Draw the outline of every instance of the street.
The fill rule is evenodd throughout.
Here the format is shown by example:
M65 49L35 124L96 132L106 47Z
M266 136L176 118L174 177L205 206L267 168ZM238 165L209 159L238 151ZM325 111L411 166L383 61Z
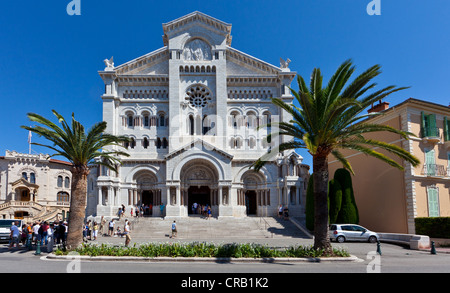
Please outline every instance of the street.
M286 273L411 273L450 273L450 254L440 253L433 255L428 251L409 250L400 246L385 243L381 244L381 257L376 252L376 244L362 243L349 243L339 244L333 243L333 246L341 246L346 248L352 255L357 257L359 261L343 261L268 263L244 263L236 262L226 263L201 261L195 262L151 262L129 261L108 261L52 260L46 258L47 254L44 247L40 255L36 255L34 250L15 249L9 250L5 244L0 245L0 273L64 273L68 272L93 273L204 273L236 274L256 273L261 274Z

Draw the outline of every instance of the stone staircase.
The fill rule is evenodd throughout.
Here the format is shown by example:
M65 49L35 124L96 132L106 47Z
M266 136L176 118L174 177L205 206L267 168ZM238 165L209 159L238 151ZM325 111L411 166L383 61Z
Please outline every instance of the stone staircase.
M188 217L175 219L177 225L178 234L177 239L195 240L202 241L202 240L239 239L292 238L309 238L306 234L290 221L271 217L255 217L233 218L213 218L207 219L197 216L190 216ZM171 234L171 225L174 219L167 219L151 217L147 218L129 218L132 236L133 239L150 240L167 239ZM116 223L116 227L120 227L123 231L124 219L122 219Z

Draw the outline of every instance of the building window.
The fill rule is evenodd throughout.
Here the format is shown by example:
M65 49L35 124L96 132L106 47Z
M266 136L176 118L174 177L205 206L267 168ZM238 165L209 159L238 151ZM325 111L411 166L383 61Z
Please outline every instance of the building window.
M130 115L127 117L128 121L128 126L131 127L133 126L133 116Z
M165 126L165 116L164 114L160 114L159 118L160 126Z
M167 148L168 146L168 142L166 138L163 138L162 142L162 146L163 148Z
M194 108L202 108L206 106L211 99L211 95L209 91L203 86L200 85L196 85L189 88L186 93L186 98L189 102L190 106Z
M63 185L63 177L62 176L58 176L57 181L57 187L62 187Z
M158 138L157 137L156 144L157 149L160 149L161 147L161 140L162 139Z
M435 187L428 187L427 189L428 203L428 216L431 217L439 217L440 213L439 212L439 190Z
M149 145L149 142L147 138L145 137L143 141L143 145L144 149L147 149Z
M70 186L70 181L69 177L65 177L64 183L64 187L67 188L71 187Z
M425 149L425 166L424 164L425 175L429 176L433 176L436 175L436 168L435 157L435 153L434 149Z
M444 141L450 141L450 119L446 117L444 117L444 128L443 126L444 132Z
M436 115L434 114L428 114L428 115L423 112L421 114L422 121L421 122L422 138L429 137L439 137L439 133L438 129L436 125Z
M34 173L30 173L30 183L35 184L36 182L35 178L35 174Z
M69 202L69 194L66 192L58 192L57 195L57 201L60 202Z
M150 116L146 115L144 117L144 127L149 127L149 117Z
M28 181L28 177L26 172L23 172L22 174L22 178Z

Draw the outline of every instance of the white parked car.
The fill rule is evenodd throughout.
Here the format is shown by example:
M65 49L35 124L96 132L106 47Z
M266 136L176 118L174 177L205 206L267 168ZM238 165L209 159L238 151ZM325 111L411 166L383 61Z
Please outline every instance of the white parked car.
M336 241L340 243L347 241L367 241L371 243L376 243L379 239L379 235L375 232L369 230L361 226L353 224L330 224L329 235L331 241Z

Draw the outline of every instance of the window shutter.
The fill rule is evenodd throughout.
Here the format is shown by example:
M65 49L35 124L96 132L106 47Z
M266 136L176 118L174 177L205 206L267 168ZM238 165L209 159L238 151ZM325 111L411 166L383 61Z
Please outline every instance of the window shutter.
M426 137L428 136L427 127L427 117L423 111L421 113L421 126L422 138Z
M450 141L450 120L446 117L444 117L444 141Z
M428 199L429 217L439 217L439 210L438 193L438 189L434 188L428 188Z
M437 132L436 120L436 116L435 114L432 114L428 115L428 135L431 137L439 137L438 130Z

